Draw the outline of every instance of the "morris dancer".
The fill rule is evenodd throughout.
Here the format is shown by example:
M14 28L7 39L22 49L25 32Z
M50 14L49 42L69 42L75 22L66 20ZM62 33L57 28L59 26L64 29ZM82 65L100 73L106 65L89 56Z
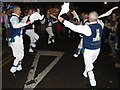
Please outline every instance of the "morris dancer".
M87 25L81 26L83 25L75 25L66 20L65 20L61 17L59 17L60 22L62 22L65 26L66 27L70 28L72 31L77 32L83 34L83 41L84 55L83 53L85 65L85 70L83 74L85 77L89 77L90 84L93 88L94 87L96 86L96 82L95 77L93 72L93 68L94 68L93 64L97 58L99 54L101 45L101 42L102 30L104 26L103 22L99 20L98 21L98 16L97 12L94 11L90 13L89 16L89 22L91 22Z
M8 33L9 37L10 46L12 49L13 55L15 58L15 60L14 60L12 68L11 67L10 71L14 76L15 74L15 72L18 71L22 70L22 67L21 62L24 57L24 50L23 41L22 32L21 28L25 26L30 24L32 22L28 21L27 23L21 23L19 18L21 11L20 7L18 6L14 6L12 10L13 11L12 15L9 20L8 24L9 34Z
M49 35L48 42L48 44L54 43L55 41L54 32L53 34L52 24L57 23L58 22L57 18L53 15L50 14L50 12L47 12L46 23L46 30ZM53 21L53 19L56 19L56 21Z
M83 47L83 36L84 35L80 34L80 42L77 49L76 50L75 54L73 56L76 58L79 56L80 52ZM82 18L83 20L84 21L80 24L83 25L87 25L89 21L88 19L88 15L89 14L85 13Z
M83 34L83 52L82 52L84 57L85 67L85 72L84 70L83 74L86 78L89 77L89 80L91 87L94 87L92 88L96 87L96 82L95 77L93 72L93 68L94 68L93 64L96 60L99 54L101 45L102 30L104 27L104 23L102 22L103 21L98 19L106 16L109 16L112 12L114 10L118 8L119 7L115 7L111 9L107 12L103 14L98 17L98 15L96 11L92 11L89 15L89 24L87 25L81 26L83 25L75 25L66 20L63 19L65 18L59 17L63 14L68 12L69 8L69 3L64 3L62 6L61 12L60 13L58 17L58 18L65 26L66 27L70 28L72 31L77 32ZM66 6L66 11L65 9Z
M26 26L25 27L26 32L25 32L30 38L30 45L29 52L34 52L36 45L37 42L39 38L39 35L36 34L34 28L34 24L32 24L34 23L30 24ZM34 10L30 9L29 8L28 15L23 18L22 22L25 22L30 21L30 17L33 13L33 11Z

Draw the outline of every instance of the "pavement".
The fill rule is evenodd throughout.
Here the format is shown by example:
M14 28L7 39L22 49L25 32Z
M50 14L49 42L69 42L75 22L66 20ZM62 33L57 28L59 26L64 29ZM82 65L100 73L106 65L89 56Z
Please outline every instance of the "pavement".
M15 77L12 76L9 72L10 69L12 65L14 58L12 55L12 53L8 51L8 48L3 47L4 54L3 52L2 57L2 65L0 68L2 68L2 86L3 90L10 90L8 89L17 90L23 90L26 88L24 87L32 88L32 90L47 89L47 88L51 89L55 88L56 89L72 89L88 89L88 90L92 87L89 86L88 78L87 80L83 75L84 67L84 60L82 55L81 55L77 58L73 58L73 54L78 44L78 39L76 38L56 37L55 40L55 44L49 45L47 43L47 37L40 37L36 48L37 52L35 53L29 53L28 50L29 43L29 39L26 35L24 39L25 51L25 55L23 61L22 60L23 69L21 72L17 72ZM116 62L118 63L120 62L119 51L118 53L118 57L114 58L108 55L110 53L110 49L107 43L102 43L101 51L99 56L98 57L98 58L94 64L94 71L97 83L97 88L99 89L103 89L107 90L108 89L112 89L117 90L115 89L120 89L120 78L119 80L120 73L120 69L114 66Z

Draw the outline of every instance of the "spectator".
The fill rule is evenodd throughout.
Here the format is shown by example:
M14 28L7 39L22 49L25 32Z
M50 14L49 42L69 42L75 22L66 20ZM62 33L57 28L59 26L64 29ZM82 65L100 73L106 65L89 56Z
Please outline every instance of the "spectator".
M6 35L6 39L8 42L8 21L11 15L11 9L7 9L7 10L4 16L4 22Z
M105 25L110 29L109 38L109 44L111 51L112 52L108 55L114 57L112 58L116 57L117 51L116 53L115 46L115 45L118 40L116 34L117 24L118 24L116 20L116 14L114 12L112 15L112 19L110 20L110 24Z
M106 26L109 25L110 25L111 17L112 16L108 16L105 21L105 26L103 31L104 35L103 33L104 42L107 43L108 41L110 29Z

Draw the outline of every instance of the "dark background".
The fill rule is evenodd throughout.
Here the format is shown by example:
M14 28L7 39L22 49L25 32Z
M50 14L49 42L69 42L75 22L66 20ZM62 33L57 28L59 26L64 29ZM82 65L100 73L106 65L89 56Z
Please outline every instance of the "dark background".
M96 11L99 13L97 14L102 14L113 7L118 6L120 6L119 3L120 2L109 2L105 5L104 6L104 2L70 2L70 8L71 8L75 9L78 14L80 14L84 12L87 12L88 13L92 11ZM51 8L56 8L60 9L61 7L62 4L63 6L63 2L13 2L10 4L14 6L15 5L19 5L21 8L23 12L27 9L31 8L36 9L36 8L40 8L41 12L41 14L46 14L46 11ZM113 12L118 12L116 10Z

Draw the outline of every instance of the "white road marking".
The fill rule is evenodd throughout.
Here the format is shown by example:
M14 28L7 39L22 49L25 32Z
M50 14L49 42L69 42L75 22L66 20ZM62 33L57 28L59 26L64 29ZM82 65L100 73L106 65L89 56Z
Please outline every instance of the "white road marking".
M50 51L38 51L33 62L31 69L29 72L27 79L26 83L25 81L24 90L26 90L28 88L32 90L33 89L36 87L47 74L54 66L60 59L63 55L64 53L64 52ZM34 78L36 70L38 63L38 61L40 57L40 55L49 56L57 56L43 71L39 74L38 75L36 78ZM27 85L28 81L29 83L31 81L35 81L32 83Z

